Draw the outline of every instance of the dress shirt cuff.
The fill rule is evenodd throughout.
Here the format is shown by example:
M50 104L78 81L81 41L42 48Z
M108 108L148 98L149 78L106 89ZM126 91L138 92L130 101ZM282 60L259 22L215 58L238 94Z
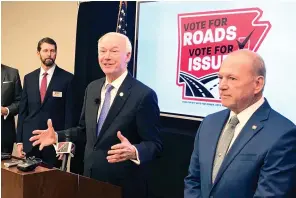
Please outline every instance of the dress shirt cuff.
M53 146L55 149L56 152L58 148L57 149L58 139L58 135L55 131L56 139L56 143L53 144Z
M4 116L4 120L6 120L7 116L8 118L9 112L9 108L5 107L6 108L8 112L7 115Z
M137 148L133 145L131 145L135 148L136 154L136 158L138 159L135 160L131 159L131 161L138 165L140 165L140 161L138 152Z

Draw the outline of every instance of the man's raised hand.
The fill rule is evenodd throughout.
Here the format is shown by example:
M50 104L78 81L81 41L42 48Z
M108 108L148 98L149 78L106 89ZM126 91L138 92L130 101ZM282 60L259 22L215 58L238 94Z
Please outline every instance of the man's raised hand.
M56 133L53 128L51 119L48 119L47 123L48 127L48 129L44 130L34 130L32 133L35 135L30 138L31 143L32 142L33 142L33 146L40 145L39 148L39 150L41 150L46 146L52 145L56 143L57 142L57 138Z

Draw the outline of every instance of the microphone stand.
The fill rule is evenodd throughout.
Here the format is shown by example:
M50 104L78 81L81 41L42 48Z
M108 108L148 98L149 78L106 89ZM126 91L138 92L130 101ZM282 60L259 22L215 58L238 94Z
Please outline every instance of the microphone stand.
M63 156L61 170L66 172L67 170L67 165L69 154L68 153L64 153ZM67 132L65 135L65 142L70 142L70 136Z

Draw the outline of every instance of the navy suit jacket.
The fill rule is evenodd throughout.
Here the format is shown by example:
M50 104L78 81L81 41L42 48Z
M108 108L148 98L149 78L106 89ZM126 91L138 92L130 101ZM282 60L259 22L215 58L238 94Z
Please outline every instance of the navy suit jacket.
M32 148L32 142L29 141L29 139L32 135L32 131L38 129L42 130L47 129L47 120L51 118L55 130L60 130L68 128L72 126L72 113L71 115L72 107L72 83L73 74L70 73L56 66L52 77L47 89L45 97L43 103L41 103L39 83L40 68L28 74L24 78L24 82L22 95L19 107L19 113L17 131L17 142L23 142L24 152L29 152ZM53 92L61 92L63 97L53 97Z
M94 81L88 85L85 92L84 103L81 115L79 126L74 128L58 132L59 141L64 141L65 135L69 135L71 140L74 141L78 138L81 139L86 139L86 143L84 159L84 175L95 179L123 187L123 194L125 198L139 197L144 198L147 194L146 184L147 162L155 158L162 150L162 143L159 136L159 118L160 114L157 102L157 97L154 91L132 77L128 74L119 89L101 129L99 137L96 136L96 130L98 110L100 103L101 90L105 82L105 78ZM133 162L129 160L122 162L110 164L106 159L108 150L114 145L120 143L117 135L118 130L137 148L141 164L137 165Z
M295 184L296 162L296 129L293 123L272 109L266 100L263 105L252 115L242 130L225 157L217 175L215 182L212 185L212 170L216 147L221 132L230 114L230 110L224 110L206 117L202 123L196 135L193 151L189 168L189 173L185 180L185 186L184 197L187 198L217 198L239 198L262 197L272 197L280 198L295 197L291 191Z

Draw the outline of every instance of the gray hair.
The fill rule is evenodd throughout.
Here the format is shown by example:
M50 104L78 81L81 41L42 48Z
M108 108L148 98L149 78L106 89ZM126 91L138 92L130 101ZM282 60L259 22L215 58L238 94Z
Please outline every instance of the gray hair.
M266 70L265 63L262 57L258 54L257 53L257 57L254 60L253 64L255 68L255 70L257 75L262 76L265 78L266 78Z
M254 71L255 69L255 74L259 76L263 76L264 78L264 83L262 91L263 92L266 82L266 70L265 63L263 59L260 55L256 53L256 56L253 61Z
M111 32L104 34L98 41L98 48L99 48L101 40L106 36L111 35L116 35L121 37L125 39L126 41L126 50L128 53L132 53L132 47L131 42L127 36L123 34L115 32Z

